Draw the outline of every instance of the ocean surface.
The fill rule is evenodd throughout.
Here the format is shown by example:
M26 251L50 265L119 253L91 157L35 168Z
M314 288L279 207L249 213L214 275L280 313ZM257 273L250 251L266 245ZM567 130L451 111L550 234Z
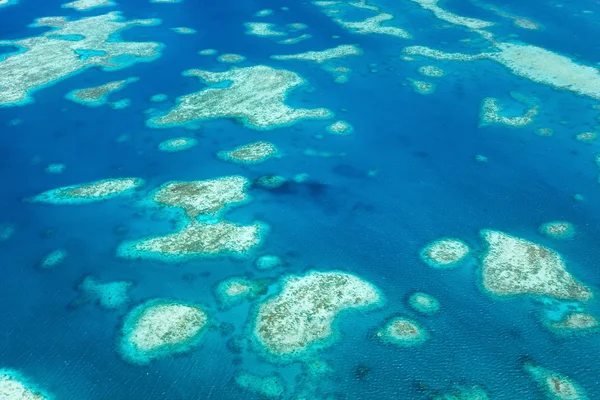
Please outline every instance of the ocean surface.
M277 374L285 386L284 399L429 399L460 387L481 387L492 400L550 399L522 368L527 360L573 379L593 399L600 399L600 335L596 330L562 337L544 327L549 303L530 296L493 297L481 287L482 229L500 230L560 252L571 273L598 295L600 286L600 187L596 162L600 142L574 140L580 132L600 132L600 96L595 98L525 78L492 60L454 61L404 55L404 47L415 46L472 54L492 51L491 45L472 29L445 21L411 0L371 0L378 13L339 2L340 13L329 16L311 2L228 0L217 2L187 0L177 3L151 3L147 0L117 1L115 5L83 11L61 7L62 2L25 0L0 8L0 69L17 50L9 41L43 34L48 28L27 27L39 17L62 16L75 20L118 10L126 20L158 18L161 24L125 29L118 40L162 43L156 58L111 71L94 66L32 91L28 104L0 104L0 224L15 231L0 242L0 367L18 371L37 389L56 400L261 399L267 395L235 385L235 376L243 370L262 377ZM274 363L249 343L255 308L279 290L274 284L264 296L223 311L214 292L218 282L233 276L278 280L314 270L348 271L380 289L386 303L376 310L343 312L334 320L334 342L311 353L312 361ZM258 219L270 226L263 243L244 257L198 257L179 262L122 259L116 255L120 242L174 232L172 214L143 204L153 190L169 180L201 180L238 174L253 180L265 175L281 175L289 181L278 189L250 188L251 201L227 211L227 220L244 225ZM178 97L207 88L200 80L180 74L189 69L220 71L263 64L296 72L307 84L288 92L285 103L294 108L328 108L335 116L329 119L306 119L268 130L251 129L233 118L218 118L160 129L148 127L147 120L174 107ZM491 22L494 40L535 45L596 69L600 60L600 4L597 0L557 1L440 0L439 6L455 14ZM134 306L155 297L201 304L212 320L198 347L139 366L125 361L117 348L124 316ZM118 177L141 177L146 183L133 194L82 205L39 204L26 201L36 194L60 187ZM103 282L132 280L129 304L112 312L80 299L79 283L88 274ZM419 258L422 248L441 237L459 238L472 248L468 260L455 269L432 269ZM363 54L334 60L335 65L349 68L347 83L335 83L333 74L316 62L271 60L272 55L326 50L342 44L358 45ZM380 342L373 333L396 314L418 321L430 334L421 346L402 348ZM508 116L522 115L527 106L510 96L515 92L532 99L539 111L525 127L480 123L482 99L497 98ZM66 99L66 93L132 77L140 79L107 96L111 102L129 98L130 106L115 110L108 103L94 108ZM283 155L252 166L223 162L216 153L259 140L275 144ZM291 23L305 23L311 38L294 44L278 44L280 38L245 35L245 22L269 22L280 28ZM382 12L395 17L382 25L400 27L412 35L411 40L384 34L360 34L335 23L335 17L357 22ZM442 308L434 317L421 315L409 307L407 297L418 290L438 298ZM541 224L552 221L569 221L577 231L571 240L556 240L538 233ZM199 145L181 152L160 152L158 143L181 136L197 138ZM206 48L247 57L241 64L227 64L196 53ZM260 270L253 266L256 256L275 253L286 262L283 268ZM486 5L535 22L540 29L522 29ZM330 135L325 127L341 118L354 126L350 135ZM62 248L68 256L53 268L40 268L45 255ZM433 94L416 93L409 78L437 84ZM437 79L419 75L418 67L436 65L446 73ZM586 312L600 319L600 304L596 297L585 304ZM55 63L51 56L31 65L32 75ZM316 375L310 372L309 362L326 364L329 371ZM45 167L56 162L66 165L61 174L48 173ZM169 28L190 27L197 32L182 36ZM166 102L150 102L151 95L167 94ZM542 127L553 130L552 136L535 134ZM269 16L255 17L256 11L273 9ZM307 181L293 181L296 174L309 174Z

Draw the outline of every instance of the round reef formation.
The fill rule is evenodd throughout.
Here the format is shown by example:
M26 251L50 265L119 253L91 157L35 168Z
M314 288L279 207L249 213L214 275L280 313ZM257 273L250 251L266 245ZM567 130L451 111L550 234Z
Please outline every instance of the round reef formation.
M434 297L426 293L422 292L414 292L409 298L409 304L414 310L426 315L431 315L435 314L439 311L440 305L439 301Z
M453 238L442 238L429 244L421 251L420 255L423 262L434 268L450 268L457 267L460 261L464 259L469 254L470 250L468 246L461 240Z
M123 324L120 345L121 355L129 362L140 364L147 364L153 359L165 357L172 354L185 352L197 345L208 321L207 313L197 305L162 299L154 299L139 305L126 315Z
M165 206L182 208L188 217L193 219L204 214L216 215L220 213L225 209L234 205L238 205L249 200L246 191L250 184L247 178L240 176L229 176L215 179L186 182L178 181L166 183L156 190L152 197L153 200L159 204Z
M488 247L482 259L482 268L483 286L489 293L500 296L528 294L553 297L557 299L567 299L584 301L588 300L593 296L591 290L575 279L566 269L566 265L558 253L537 244L498 231L484 230L480 234L487 243Z
M107 179L50 190L37 195L29 200L35 202L55 204L78 204L89 203L109 199L121 195L130 193L145 182L141 179L137 178L117 178L115 179Z
M87 276L78 287L85 297L94 301L106 310L113 310L118 309L126 305L130 300L128 292L133 283L129 281L120 281L101 283L93 277Z
M179 137L177 138L169 139L161 142L158 146L160 151L169 152L176 152L186 150L192 148L198 144L198 140L193 138L185 137Z
M309 118L318 119L330 117L332 112L324 108L312 109L291 108L284 103L287 93L304 84L305 80L293 72L261 65L245 68L233 68L225 72L215 72L199 70L189 70L184 73L185 76L195 76L206 82L210 87L200 91L180 97L177 101L177 105L165 115L153 118L148 123L151 127L162 128L170 127L195 121L218 118L232 118L241 120L246 127L259 130L272 129L293 124L299 120ZM224 82L230 83L225 87Z
M246 300L252 300L266 293L267 291L269 282L266 280L252 280L242 277L232 277L219 283L216 288L216 296L222 308L226 309L238 304Z
M572 238L575 234L575 230L574 225L570 223L565 221L555 221L551 222L545 223L539 228L540 233L554 239L568 239Z
M257 164L262 162L277 155L278 151L277 147L271 143L263 141L255 142L245 145L237 147L235 149L228 151L221 151L216 155L221 159L227 161L244 164Z
M426 330L417 323L407 318L401 317L397 317L392 319L380 330L375 335L382 341L403 347L412 347L420 344L427 340L429 336Z
M124 258L141 259L153 259L166 262L179 262L190 258L224 256L228 255L241 257L246 256L249 251L260 245L267 230L266 225L260 223L244 226L222 221L215 223L204 223L192 221L189 225L176 233L122 243L117 250L117 255Z
M236 54L221 54L217 59L219 62L224 63L239 63L245 60L247 58L243 56Z
M312 348L327 346L335 337L333 325L335 320L342 311L352 309L366 309L379 306L382 302L382 296L376 287L354 275L342 272L321 272L313 271L301 276L289 276L283 280L281 291L258 307L254 320L253 331L255 339L267 355L279 360L298 356Z
M257 269L264 270L275 268L284 265L283 260L279 256L275 255L263 255L256 259L254 264Z
M435 77L433 78L441 77L445 75L444 71L440 68L435 66L425 65L427 66L422 66L418 68L418 72L422 75L426 77Z
M327 127L327 131L331 134L338 135L347 135L352 133L353 129L352 125L344 120L340 120L335 122Z
M280 398L285 394L285 387L284 380L279 375L275 374L264 376L260 376L243 371L236 374L234 380L237 386L243 389L269 399Z
M547 398L554 400L585 400L588 398L583 389L575 382L571 379L565 376L530 362L526 362L524 366L525 370L537 384L540 389L544 391Z
M0 399L5 400L51 400L53 397L36 388L35 385L30 382L17 371L10 369L0 369Z

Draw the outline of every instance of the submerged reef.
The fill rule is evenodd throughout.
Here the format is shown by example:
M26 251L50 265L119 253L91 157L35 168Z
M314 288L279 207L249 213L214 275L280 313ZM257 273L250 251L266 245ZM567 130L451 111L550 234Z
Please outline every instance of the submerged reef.
M77 1L70 2L62 5L61 8L70 8L74 9L78 11L87 11L96 8L103 7L116 6L117 4L111 0L75 0Z
M540 233L554 239L568 239L572 238L575 234L575 230L574 225L570 223L565 221L555 221L542 224L539 229Z
M233 118L241 120L246 127L253 129L270 129L293 124L301 119L312 118L320 119L330 117L332 112L324 108L312 109L298 109L290 107L284 104L287 93L305 83L301 77L293 72L260 65L246 68L234 68L224 72L214 72L198 70L189 70L184 73L185 76L196 76L208 84L214 85L226 82L230 83L225 87L210 87L201 91L180 97L175 108L171 109L166 115L153 118L148 122L151 127L169 127L199 120L219 118Z
M21 105L32 101L31 92L54 83L93 66L100 67L105 70L113 70L126 67L141 61L151 61L160 55L161 44L152 42L122 42L114 39L119 31L135 26L150 26L158 24L160 20L154 19L134 20L128 21L123 19L117 11L106 14L70 21L65 17L48 17L40 18L30 27L53 28L39 36L22 39L2 41L2 44L19 48L18 52L12 53L0 60L0 85L3 89L0 93L0 105Z
M54 397L43 392L37 388L27 379L18 372L18 371L10 369L0 369L0 399L5 400L50 400Z
M297 60L312 61L318 63L323 63L333 59L344 58L349 56L362 55L362 50L357 45L341 45L336 47L320 51L310 51L298 54L284 55L274 55L269 58L276 60Z
M178 232L162 236L147 238L122 243L117 250L117 255L124 258L141 259L154 259L166 262L177 262L196 257L235 256L242 257L247 255L249 251L260 245L267 230L266 224L258 223L245 226L223 221L210 224L193 221Z
M51 164L48 164L44 171L50 174L58 174L62 173L66 169L66 165L61 163L55 163Z
M169 152L176 152L186 150L192 148L198 144L198 140L193 138L185 137L179 137L177 138L169 139L161 142L158 147L160 151Z
M559 254L547 248L529 241L497 231L489 230L482 230L481 235L487 243L488 247L482 259L482 275L484 288L492 294L500 296L520 295L524 294L548 296L558 299L568 299L584 301L589 300L592 296L591 290L578 281L566 270L566 266Z
M284 380L279 375L275 374L260 376L243 371L236 374L234 378L234 381L238 387L266 398L282 398L285 393L285 387Z
M461 385L454 387L449 391L442 394L436 395L432 397L432 400L488 400L489 396L484 389L478 386L465 386Z
M230 151L221 151L216 155L221 159L227 161L244 164L257 164L265 161L270 158L275 157L279 152L276 146L269 142L263 141L259 141L240 146Z
M376 337L385 342L393 344L402 347L411 347L421 344L428 339L429 335L427 331L414 321L403 317L396 317L391 320L380 330L376 333Z
M223 309L227 309L246 300L252 300L266 293L267 291L269 282L266 280L253 280L242 277L232 277L219 283L216 288L216 297Z
M143 179L135 178L116 178L114 179L107 179L86 183L59 188L47 191L30 198L29 201L34 202L56 204L81 204L105 200L121 195L129 194L135 189L144 183Z
M197 31L194 29L187 27L175 27L170 29L175 33L183 35L188 35L195 34Z
M594 141L597 137L597 133L593 132L584 132L580 133L575 136L575 140L582 142L589 142Z
M284 265L284 261L280 257L276 255L262 255L255 260L254 264L257 269L264 270L272 269Z
M193 219L204 214L216 215L220 213L228 207L245 202L249 199L246 192L250 184L249 180L242 176L229 176L214 179L186 182L178 181L165 183L154 192L152 199L159 204L165 206L182 208L188 217Z
M530 362L524 363L524 370L528 373L538 386L545 394L548 399L555 400L586 400L588 398L584 390L574 381L570 378Z
M254 185L267 189L275 189L280 187L284 185L287 181L285 177L277 175L266 175L260 177L254 181Z
M502 42L494 42L496 52L475 54L455 53L449 53L423 46L412 46L404 48L404 53L413 56L417 55L442 60L469 61L481 59L488 59L502 64L514 74L538 83L551 86L557 89L566 90L596 99L600 99L600 71L596 68L577 63L570 58L533 45Z
M82 292L84 299L90 300L95 302L103 308L107 310L113 310L121 308L131 301L128 292L133 284L131 281L120 281L101 283L95 278L91 276L87 276L78 287L78 290Z
M124 88L128 84L138 81L138 77L134 77L123 80L110 82L99 86L85 89L80 89L73 91L66 95L66 98L75 102L91 107L95 107L103 105L107 103L107 97L111 94Z
M206 312L198 305L162 299L155 299L142 303L136 307L125 316L122 329L122 337L120 341L120 352L126 361L139 364L147 364L153 359L165 357L175 353L186 352L198 344L208 320Z
M453 238L442 238L427 245L420 253L422 261L434 268L453 268L459 266L459 262L465 258L469 254L470 250L468 246L461 240Z
M68 254L64 249L58 249L51 252L45 256L40 265L40 268L47 269L52 269L60 264L64 261Z
M414 310L426 315L431 315L435 314L439 311L440 307L439 301L434 297L426 293L422 292L414 292L409 298L409 304Z
M330 344L336 337L333 325L335 320L342 311L352 309L365 309L380 306L383 298L376 287L354 275L342 272L321 272L313 271L301 276L289 276L282 281L282 290L259 306L254 319L253 330L255 339L267 355L279 360L295 357L301 355L311 348L324 347Z
M520 116L508 116L502 115L502 108L499 104L498 99L492 98L485 98L482 103L480 117L481 125L496 124L501 124L513 127L522 127L528 125L532 122L534 117L538 114L539 108L538 106L533 106L526 110L524 114Z

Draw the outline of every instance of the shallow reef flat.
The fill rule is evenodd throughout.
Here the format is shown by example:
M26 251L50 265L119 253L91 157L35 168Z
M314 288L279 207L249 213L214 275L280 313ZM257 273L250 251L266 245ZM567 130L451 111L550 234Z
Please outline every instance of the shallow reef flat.
M212 179L186 182L182 181L169 182L164 184L156 190L152 196L153 201L163 206L175 207L182 208L188 217L193 219L201 215L209 214L216 215L222 212L229 207L247 202L250 199L246 193L250 185L250 181L246 178L242 176L229 176Z
M494 42L494 52L489 52L476 54L454 53L449 53L423 46L412 46L404 48L404 53L413 56L422 56L440 60L469 61L481 59L487 59L498 62L507 68L514 74L538 83L551 86L557 89L565 90L596 99L600 99L600 72L597 68L577 63L573 59L537 46L519 43L501 42Z
M526 362L524 365L524 369L538 386L544 393L546 398L553 400L587 400L588 398L585 392L575 381L570 378L531 362Z
M105 84L94 87L83 89L74 90L66 95L66 98L73 101L86 106L95 107L103 105L107 103L107 97L111 94L122 89L129 84L138 81L138 77L134 77L122 80L109 82Z
M348 21L338 18L334 20L337 24L353 33L362 35L371 34L376 34L387 35L404 39L411 39L412 35L405 30L401 28L393 26L385 26L381 23L392 20L395 18L392 14L382 13L375 16L367 18L361 21Z
M227 309L243 302L243 301L256 299L258 296L266 294L270 280L254 280L243 277L232 277L220 282L215 289L217 299L223 309Z
M354 275L343 272L323 272L313 271L301 276L288 276L283 280L280 292L259 306L255 315L252 329L255 339L268 357L283 361L300 356L308 350L329 345L338 336L334 331L334 321L342 311L353 309L369 309L382 305L382 296L376 287Z
M170 139L164 141L160 143L158 147L160 151L169 152L177 152L186 150L196 146L198 144L198 140L194 138L184 137L180 137L176 138Z
M490 27L495 24L478 19L461 16L446 10L438 5L439 0L411 0L419 5L424 9L432 12L436 18L455 25L463 26L469 29L476 30Z
M500 296L521 295L526 294L553 297L557 299L569 299L583 301L589 300L592 296L591 290L578 281L567 271L565 263L559 254L552 250L532 242L497 231L489 230L482 230L481 235L488 247L482 259L482 275L484 288L492 294Z
M74 9L78 11L86 11L102 7L110 7L118 5L110 0L77 0L64 4L60 7L65 8L69 8Z
M126 315L123 324L120 343L120 352L124 359L130 362L140 364L147 364L153 359L165 357L172 354L186 352L197 345L208 322L208 317L205 311L198 305L163 299L153 299L139 305Z
M0 399L5 400L52 400L53 397L36 388L35 385L17 371L10 369L0 369Z
M596 332L600 331L600 323L593 315L583 312L571 312L561 321L548 321L544 324L548 329L557 334L565 336L585 334L591 332Z
M125 20L117 11L105 14L71 21L64 17L46 17L37 19L35 23L29 26L36 28L53 28L42 35L23 39L1 41L0 44L15 47L20 50L10 54L0 61L0 85L3 89L0 93L0 106L20 105L32 102L32 92L46 86L50 85L93 66L100 67L105 70L113 70L127 67L135 63L151 61L160 56L161 44L153 42L129 42L114 40L115 36L122 30L136 26L152 26L160 23L159 19Z
M323 63L330 60L360 55L362 54L362 50L356 45L341 45L339 46L319 51L310 51L296 54L280 55L274 55L269 58L276 60L297 60L310 61L318 63Z
M396 317L387 322L383 328L376 333L376 337L384 342L403 347L411 347L419 345L426 341L429 336L428 332L419 324L415 321L404 317Z
M221 159L226 161L244 164L257 164L265 161L270 158L277 156L279 151L276 146L269 142L263 141L259 141L240 146L232 150L219 152L217 156Z
M63 204L82 204L100 201L110 199L122 195L130 194L137 188L144 184L144 180L137 178L117 178L113 179L106 179L75 185L63 187L47 191L28 199L29 201L33 202L54 204L58 205Z
M461 261L471 252L467 244L458 239L452 238L441 238L427 245L420 253L422 261L434 268L453 268L459 266Z
M539 231L546 236L555 239L571 239L575 234L575 229L574 225L566 221L553 221L551 222L545 223L540 226Z
M318 119L330 117L333 113L325 108L309 109L299 109L290 107L285 104L286 93L306 83L299 75L290 71L260 65L246 68L233 68L226 72L215 72L199 70L189 70L184 73L185 76L195 76L207 83L212 85L224 82L229 82L229 86L220 88L210 87L201 91L180 97L176 106L165 115L152 118L148 122L149 126L157 128L165 128L179 125L194 121L218 118L232 118L241 120L246 127L253 129L272 129L293 124L299 120L309 118Z
M244 257L248 255L251 250L259 246L262 242L267 230L266 224L260 223L255 223L251 225L238 225L224 221L210 224L193 221L181 230L168 235L141 239L122 243L117 250L118 257L137 259L153 259L166 262L179 262L190 258L203 257L229 256Z

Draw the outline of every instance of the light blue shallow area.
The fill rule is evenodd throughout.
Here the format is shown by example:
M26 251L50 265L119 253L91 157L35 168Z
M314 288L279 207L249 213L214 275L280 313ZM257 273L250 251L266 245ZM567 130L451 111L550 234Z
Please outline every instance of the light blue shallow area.
M543 399L543 394L521 369L527 359L576 379L592 399L600 398L600 335L557 337L539 323L548 307L528 297L499 301L481 292L477 258L485 248L478 230L496 229L534 241L562 253L572 273L599 293L600 190L595 159L599 144L574 141L576 133L598 130L599 102L521 79L493 61L457 62L426 59L401 60L403 46L426 45L446 51L476 53L489 49L476 35L458 27L440 28L443 23L410 1L373 0L384 11L397 15L392 23L409 31L415 38L406 40L379 35L354 35L336 25L314 5L279 1L239 1L160 4L139 0L83 13L61 8L57 1L34 3L25 0L0 10L0 40L28 37L44 30L25 27L37 18L61 14L76 18L120 9L126 18L161 18L162 25L129 29L121 33L123 40L163 42L162 58L111 72L93 68L32 93L35 103L0 109L0 171L2 186L0 223L15 224L15 235L0 244L2 265L0 367L18 370L38 387L60 399L123 400L260 399L258 394L239 390L232 381L237 372L246 371L265 376L276 373L284 378L289 393L307 391L313 399L427 399L456 385L481 385L494 400ZM345 269L375 284L386 296L386 307L366 313L348 311L335 325L342 339L320 352L317 360L330 366L332 372L312 379L301 364L281 365L267 362L248 339L249 321L257 303L220 310L213 291L219 281L234 276L275 279L313 269ZM260 271L253 266L253 259L201 258L177 264L117 258L116 249L124 241L172 233L179 226L173 212L143 206L147 196L164 182L207 179L240 174L252 180L268 174L288 177L308 172L310 180L271 190L254 187L249 192L253 200L227 212L227 220L242 224L261 221L271 227L264 243L254 254L278 254L287 264L282 268ZM262 64L292 70L307 80L307 85L291 93L286 102L296 107L331 109L337 116L329 120L308 120L270 131L251 131L231 120L213 120L186 127L150 129L145 121L172 108L176 98L206 87L197 79L180 75L189 68L224 71L232 66L195 54L206 47L246 56L243 66ZM187 354L156 360L144 367L122 361L117 348L124 314L77 302L77 286L88 273L102 281L131 280L132 307L151 298L169 298L203 305L212 319L199 347ZM564 1L561 9L544 2L492 2L505 11L534 20L545 28L536 32L516 28L509 21L467 1L446 0L439 4L454 12L499 23L491 30L501 40L519 40L568 55L591 66L599 60L600 6L594 1ZM112 177L140 177L147 183L132 195L92 204L56 206L22 201L45 190ZM531 125L517 130L498 125L478 128L481 100L496 97L512 111L524 107L509 96L510 90L537 98L542 109ZM334 84L332 75L313 62L271 60L268 56L326 49L342 44L358 44L365 54L339 61L352 69L348 84ZM474 249L470 260L455 270L435 270L422 263L418 254L426 244L441 237L458 237ZM432 335L421 347L399 348L377 341L374 333L395 314L417 320ZM67 92L135 76L140 80L109 96L110 102L130 97L132 106L121 110L76 104L63 98ZM312 38L290 46L244 34L243 22L305 23ZM219 162L216 153L259 140L272 141L284 155L254 166ZM556 219L572 222L578 231L572 240L557 241L538 234L539 225ZM440 312L434 316L420 315L408 306L408 296L415 291L428 292L440 301ZM177 154L158 151L159 142L181 136L196 138L199 145ZM69 256L54 271L37 268L44 255L61 247ZM425 97L414 92L406 78L437 82L436 92ZM327 135L326 126L341 118L355 127L349 136ZM443 78L422 78L416 70L420 65L435 65L447 72ZM346 155L328 158L305 156L306 148ZM61 175L46 174L43 169L53 162L68 166ZM198 30L194 35L177 35L168 29L180 25ZM586 310L600 319L600 304L594 299ZM152 103L150 97L161 92L169 96L166 102ZM348 18L362 18L372 15L363 10L348 12ZM535 135L537 128L553 128L551 138ZM260 19L252 14L268 7L276 12ZM487 164L474 161L477 153L488 157ZM0 64L4 54L16 49L0 46ZM573 201L576 192L586 200Z

